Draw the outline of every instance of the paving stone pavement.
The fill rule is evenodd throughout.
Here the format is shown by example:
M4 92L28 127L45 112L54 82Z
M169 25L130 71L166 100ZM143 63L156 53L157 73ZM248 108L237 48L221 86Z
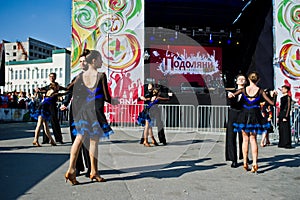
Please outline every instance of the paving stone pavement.
M281 149L276 146L276 140L272 141L273 145L263 148L259 147L259 170L258 175L243 171L242 166L234 169L230 167L231 162L226 162L224 156L225 137L224 133L191 132L177 131L166 131L168 145L148 148L139 144L142 129L129 129L114 127L115 133L110 140L100 141L99 150L99 173L108 181L104 183L92 182L83 175L78 177L79 185L73 186L65 182L64 175L68 167L71 144L68 127L62 127L63 137L66 144L55 146L46 144L39 148L32 145L35 123L0 123L0 199L20 199L24 200L43 199L105 199L109 200L122 199L144 200L169 199L175 200L190 199L194 200L203 199L299 199L300 185L300 147L296 144L294 149Z

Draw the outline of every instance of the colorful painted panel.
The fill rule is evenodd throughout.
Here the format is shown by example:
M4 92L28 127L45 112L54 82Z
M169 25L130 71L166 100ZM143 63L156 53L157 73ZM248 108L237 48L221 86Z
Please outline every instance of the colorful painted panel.
M275 24L275 44L276 48L275 63L275 83L276 89L280 89L282 85L288 85L291 87L291 91L292 99L300 104L300 2L297 0L275 0L274 10Z
M73 0L72 17L72 57L71 76L74 77L80 72L79 63L79 56L85 48L98 50L102 54L103 62L103 66L100 70L106 73L112 96L120 98L121 104L131 104L137 102L137 96L142 94L142 87L144 78L143 63L144 33L144 0Z

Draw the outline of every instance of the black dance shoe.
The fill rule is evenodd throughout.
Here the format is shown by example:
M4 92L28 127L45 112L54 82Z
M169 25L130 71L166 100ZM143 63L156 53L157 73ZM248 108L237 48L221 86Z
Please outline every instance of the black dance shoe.
M144 142L144 138L141 138L140 140L140 144L143 144Z
M233 161L231 165L231 168L237 168L238 166L237 162Z

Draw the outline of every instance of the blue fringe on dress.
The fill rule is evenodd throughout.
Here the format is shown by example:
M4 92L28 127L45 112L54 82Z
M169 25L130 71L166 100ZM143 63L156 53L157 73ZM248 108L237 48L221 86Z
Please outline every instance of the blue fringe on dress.
M259 104L261 99L261 95L257 96L254 100L250 101L245 95L244 93L242 94L243 100L243 108L241 112L239 114L238 119L237 121L233 123L234 131L235 132L239 132L243 131L247 133L262 134L271 126L269 122L265 122L262 115Z
M146 121L148 121L150 126L152 127L153 126L153 122L150 117L150 113L149 111L152 106L158 103L158 100L156 100L154 101L149 103L143 111L139 113L138 117L137 118L136 123L141 126L145 126Z
M100 125L98 121L96 121L91 124L88 123L90 122L83 120L79 120L78 122L74 122L71 124L77 128L73 129L72 134L76 136L78 134L83 135L86 133L91 137L98 135L102 133L101 139L102 138L109 139L110 137L110 135L114 134L114 132L111 128L109 124L103 124L102 127Z

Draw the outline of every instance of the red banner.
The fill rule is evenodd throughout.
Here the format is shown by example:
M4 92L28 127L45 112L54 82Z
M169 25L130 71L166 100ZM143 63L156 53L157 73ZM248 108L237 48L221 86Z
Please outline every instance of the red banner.
M151 46L150 55L150 77L154 79L158 82L161 80L168 80L168 87L175 87L179 86L183 83L195 83L199 86L205 87L207 85L207 81L218 79L220 79L220 76L222 68L222 49L218 47L187 46L166 46L158 45L156 46Z

